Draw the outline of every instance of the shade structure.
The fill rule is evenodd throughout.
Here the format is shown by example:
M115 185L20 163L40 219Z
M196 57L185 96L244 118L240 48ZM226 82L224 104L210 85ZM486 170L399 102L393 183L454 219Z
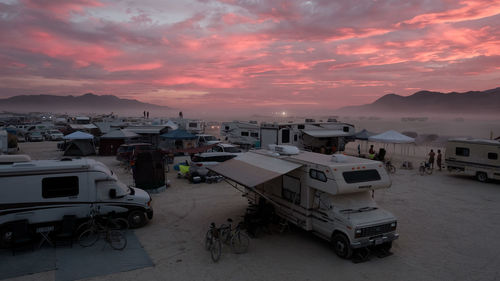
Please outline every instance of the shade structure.
M178 140L190 140L198 138L194 135L190 133L185 130L181 129L177 129L177 130L172 131L161 135L161 138L167 139Z
M94 144L92 140L76 139L77 140L72 140L70 143L67 147L64 153L64 156L84 156L97 154L96 153Z
M414 143L415 139L404 135L400 133L393 130L390 130L383 133L376 135L368 137L368 141L387 143L401 143L399 144L408 143Z
M247 152L233 159L221 163L215 166L207 166L207 168L223 176L232 180L237 183L246 187L252 188L285 174L302 166L301 164L298 164L272 157L252 152Z
M64 139L69 140L76 140L93 139L94 137L94 136L90 134L79 131L77 131L63 137Z
M125 139L138 138L141 136L133 132L127 130L119 129L120 130L115 130L108 133L100 137L102 139Z
M354 136L355 139L364 140L368 140L368 138L376 134L371 132L370 132L365 129L364 129L359 132L357 132Z
M321 138L336 137L347 136L350 134L341 130L304 130L303 133L316 138Z

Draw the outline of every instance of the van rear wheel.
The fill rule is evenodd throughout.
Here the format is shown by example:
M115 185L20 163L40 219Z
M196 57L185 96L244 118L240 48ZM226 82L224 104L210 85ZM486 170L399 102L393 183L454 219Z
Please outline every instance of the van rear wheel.
M128 216L129 227L132 228L137 228L142 226L146 224L147 223L147 219L145 214L143 211L137 210L133 210L135 211L131 211Z
M487 174L483 172L478 172L476 176L478 181L482 182L486 182L488 179Z
M347 259L351 258L352 254L352 249L349 242L348 238L343 234L337 233L332 238L332 243L336 254L341 258Z

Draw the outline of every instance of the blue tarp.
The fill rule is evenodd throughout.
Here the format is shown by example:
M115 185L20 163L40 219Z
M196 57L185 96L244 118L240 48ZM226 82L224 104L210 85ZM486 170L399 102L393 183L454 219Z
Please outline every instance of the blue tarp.
M160 137L167 139L180 140L190 140L198 138L194 135L190 133L185 130L179 129L172 131L161 135Z

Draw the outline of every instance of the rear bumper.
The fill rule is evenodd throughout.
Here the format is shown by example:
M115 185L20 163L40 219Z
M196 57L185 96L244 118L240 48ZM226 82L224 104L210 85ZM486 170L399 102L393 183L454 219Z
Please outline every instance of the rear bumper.
M390 233L388 234L384 234L376 237L370 238L361 239L358 241L351 243L351 247L355 249L357 248L361 248L366 247L379 245L384 243L391 242L397 239L398 239L399 235L398 233Z

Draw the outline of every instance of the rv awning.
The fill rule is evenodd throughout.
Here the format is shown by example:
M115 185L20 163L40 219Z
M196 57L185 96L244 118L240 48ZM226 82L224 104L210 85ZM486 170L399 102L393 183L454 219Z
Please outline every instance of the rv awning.
M302 132L313 137L321 138L324 137L335 137L348 136L349 134L341 130L305 130Z
M247 152L235 158L219 164L215 166L208 166L207 168L223 176L232 180L241 185L251 188L283 175L302 166L302 165L283 160L269 156L251 152Z

